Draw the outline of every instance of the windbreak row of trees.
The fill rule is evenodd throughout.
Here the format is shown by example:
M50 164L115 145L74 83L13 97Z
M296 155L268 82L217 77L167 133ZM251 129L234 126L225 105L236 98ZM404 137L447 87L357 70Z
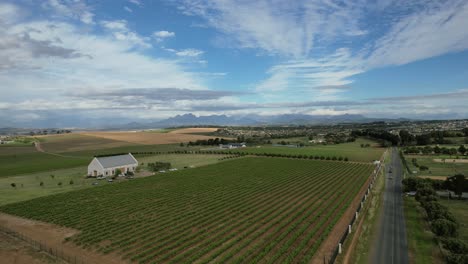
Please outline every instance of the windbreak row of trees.
M439 188L442 181L435 181L428 179L423 179L415 177L410 177L403 180L404 187L406 191L416 191L416 199L424 209L427 215L427 219L429 220L432 232L437 236L437 238L442 244L447 252L446 256L447 263L452 264L468 263L468 245L458 238L459 232L460 224L447 207L438 202L438 197L436 193L436 189ZM451 185L455 185L465 181L465 177L462 175L457 175L448 179L446 184Z
M461 145L457 148L451 148L435 146L435 147L430 146L418 147L413 146L404 148L403 152L406 154L433 154L431 153L440 154L451 155L455 155L459 154L464 155L468 152L467 148L463 145Z

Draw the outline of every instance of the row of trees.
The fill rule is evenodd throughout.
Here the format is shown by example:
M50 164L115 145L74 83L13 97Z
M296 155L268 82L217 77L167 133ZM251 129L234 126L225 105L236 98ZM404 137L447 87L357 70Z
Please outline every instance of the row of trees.
M431 180L414 177L410 177L403 180L403 183L406 190L416 191L416 199L424 209L427 215L427 219L429 220L432 232L436 235L438 240L441 242L447 252L447 263L452 264L468 263L468 245L458 238L460 224L447 207L438 202L435 185ZM456 179L461 179L465 180L463 175L459 175Z
M450 156L459 154L464 155L468 152L467 148L463 145L461 145L457 148L451 148L435 146L435 147L428 146L420 147L410 146L412 147L406 147L403 152L406 154L425 154L425 155L434 153L435 154L441 154L450 155Z
M468 137L468 128L464 128L463 130L459 131L433 131L429 133L418 135L412 135L409 131L405 130L401 130L399 133L400 141L400 145L406 146L415 145L443 144L454 144L453 140L448 138L455 137L464 137L462 136Z
M151 171L156 172L162 170L166 170L171 168L171 163L167 162L155 162L153 163L148 163L147 165L148 167Z

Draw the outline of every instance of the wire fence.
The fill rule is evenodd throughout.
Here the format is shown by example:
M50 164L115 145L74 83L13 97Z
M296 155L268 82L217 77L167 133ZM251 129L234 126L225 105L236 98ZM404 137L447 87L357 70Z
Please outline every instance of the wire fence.
M27 243L35 249L46 253L56 258L72 264L85 264L86 262L84 258L80 256L74 255L67 253L66 254L62 248L55 247L48 245L47 241L40 241L32 239L22 233L13 230L3 226L0 226L0 232L11 236L21 240Z
M363 208L364 203L367 199L370 194L376 180L380 172L385 154L384 154L376 167L373 172L371 176L372 178L367 187L367 189L364 195L363 195L358 207L356 210L356 212L350 222L348 228L343 234L338 244L330 256L328 263L331 264L335 263L336 260L339 254L341 254L342 250L342 246L351 232L353 226L357 219L360 212ZM324 258L324 262L325 264L325 260Z

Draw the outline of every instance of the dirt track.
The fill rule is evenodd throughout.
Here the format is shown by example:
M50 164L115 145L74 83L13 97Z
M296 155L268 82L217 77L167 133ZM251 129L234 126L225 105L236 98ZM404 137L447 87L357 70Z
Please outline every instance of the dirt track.
M0 213L0 226L2 226L19 233L31 239L39 242L55 251L57 251L61 254L71 259L77 259L78 263L114 264L121 263L126 263L117 256L111 254L109 255L103 255L81 248L70 242L64 243L65 238L72 236L79 231L72 229L58 226L46 223L35 221L14 216L2 213Z
M208 136L198 135L193 134L173 133L161 133L139 132L84 132L83 135L98 137L120 141L130 142L132 143L149 145L158 144L185 143L191 141L195 141L201 139L208 139L213 137Z

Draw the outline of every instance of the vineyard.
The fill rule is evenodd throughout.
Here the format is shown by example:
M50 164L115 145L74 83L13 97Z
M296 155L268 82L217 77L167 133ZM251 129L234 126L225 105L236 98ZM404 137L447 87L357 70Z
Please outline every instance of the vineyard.
M55 195L0 207L0 211L24 217L48 222L81 230L79 234L72 237L69 242L107 254L112 252L131 262L142 263L258 263L305 263L309 262L372 172L373 165L341 162L274 158L241 158L194 169L169 173L128 182Z

